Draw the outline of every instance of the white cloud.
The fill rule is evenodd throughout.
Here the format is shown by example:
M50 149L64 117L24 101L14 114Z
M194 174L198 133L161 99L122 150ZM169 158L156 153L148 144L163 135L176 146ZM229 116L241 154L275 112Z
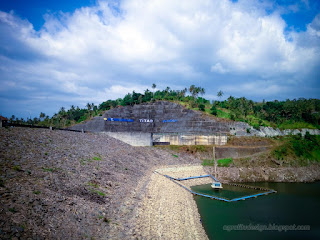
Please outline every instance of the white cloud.
M149 87L147 86L139 86L135 85L127 86L118 85L114 85L109 88L105 88L104 90L106 94L108 99L115 99L121 97L122 97L127 93L132 93L133 91L138 92L143 92Z
M307 29L307 33L308 33L313 36L320 37L320 14L318 14L314 19L312 22L313 23L308 24Z
M211 71L214 72L220 73L223 74L229 72L228 70L221 65L221 63L217 63L211 67Z
M46 14L44 27L38 32L34 31L30 23L10 13L0 12L0 30L4 33L0 49L0 82L12 82L6 85L6 91L14 92L21 86L38 89L28 94L43 96L43 94L66 95L70 102L76 99L99 103L107 98L120 97L133 90L142 91L155 82L158 85L187 86L197 81L202 85L215 88L219 83L212 80L212 75L220 73L222 82L228 81L228 75L241 76L241 80L229 82L234 88L228 88L232 93L241 88L254 91L256 86L261 94L268 94L288 85L288 79L294 82L308 81L309 74L319 65L319 16L309 25L306 32L300 33L294 32L284 33L286 24L277 12L268 15L264 9L269 8L270 2L260 2L248 0L241 0L236 3L226 0L191 0L182 2L177 0L148 1L138 0L123 0L117 7L121 10L117 13L109 1L99 1L96 6L81 8L70 14L60 13L59 16ZM264 86L244 80L247 75L254 79L272 81L275 85ZM23 60L26 56L29 60Z
M243 83L236 86L232 85L225 85L223 88L226 92L235 94L237 97L246 96L266 96L264 97L276 96L289 90L285 87L281 86L274 82L266 81L255 81L253 82L247 83Z

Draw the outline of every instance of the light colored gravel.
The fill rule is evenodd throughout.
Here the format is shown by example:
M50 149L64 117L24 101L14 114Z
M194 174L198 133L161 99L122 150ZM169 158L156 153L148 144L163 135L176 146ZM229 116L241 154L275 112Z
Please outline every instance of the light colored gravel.
M200 216L192 194L165 177L155 172L152 176L148 186L148 190L138 211L139 216L136 227L136 233L139 238L144 239L208 239L200 221ZM182 167L164 169L164 168L156 170L164 174L174 174L178 177L184 177L190 174L205 174L201 166L190 166Z

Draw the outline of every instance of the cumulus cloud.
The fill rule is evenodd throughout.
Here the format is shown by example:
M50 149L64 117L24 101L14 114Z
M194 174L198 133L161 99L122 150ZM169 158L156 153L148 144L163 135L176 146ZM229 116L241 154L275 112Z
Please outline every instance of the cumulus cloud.
M221 63L217 63L211 67L211 71L214 72L220 73L223 74L229 72L228 70L221 65Z
M177 0L148 1L136 0L125 0L118 3L100 0L94 7L83 7L72 13L45 14L45 23L39 31L35 31L31 23L18 17L12 12L0 12L0 79L2 86L0 90L0 97L7 100L23 93L22 99L35 102L38 98L52 99L63 96L66 104L83 105L87 102L99 103L109 98L121 97L132 90L141 91L155 83L160 87L169 85L184 88L194 83L209 88L226 87L231 94L236 94L238 89L257 91L262 95L272 91L278 93L292 83L303 82L308 85L313 84L319 64L319 14L308 26L306 32L285 32L286 23L278 12L267 13L270 3L247 0L241 0L235 3L227 0L192 0L182 3ZM261 86L260 81L272 81L271 85ZM48 112L53 112L54 104Z
M311 35L313 36L320 37L320 14L318 14L314 19L312 22L313 23L308 24L307 28L307 32Z

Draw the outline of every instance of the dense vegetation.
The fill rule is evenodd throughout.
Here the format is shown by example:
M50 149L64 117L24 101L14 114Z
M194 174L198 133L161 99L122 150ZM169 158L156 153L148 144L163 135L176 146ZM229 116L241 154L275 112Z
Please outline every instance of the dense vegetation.
M306 137L302 137L301 134L292 136L282 137L282 144L276 147L272 152L273 157L278 160L280 165L297 165L301 166L308 165L313 161L320 162L320 136L316 135L310 135L308 131L305 136Z
M227 100L220 102L215 102L213 107L219 110L221 115L222 115L233 120L245 121L257 129L261 126L267 126L278 127L282 129L311 128L319 128L320 120L320 100L316 99L305 99L303 98L296 100L277 101L256 103L243 97L237 98L230 96Z
M44 113L40 114L39 118L27 119L19 119L14 116L10 117L10 122L21 124L30 124L44 126L66 127L89 119L95 116L101 115L106 111L112 108L162 100L171 101L176 102L185 106L190 109L202 111L208 114L227 119L246 122L258 129L261 126L269 126L282 129L313 128L320 128L320 99L303 99L305 98L284 101L256 102L249 100L244 97L238 98L231 96L227 99L223 101L210 101L202 97L205 93L205 89L194 85L182 90L173 90L168 87L163 90L159 90L155 91L157 85L153 84L152 91L146 89L144 93L138 93L134 91L125 95L124 97L114 100L109 99L97 106L92 103L87 103L86 108L81 109L72 105L68 111L63 106L58 113L54 114L51 118ZM223 92L219 91L217 95L220 99L224 96Z

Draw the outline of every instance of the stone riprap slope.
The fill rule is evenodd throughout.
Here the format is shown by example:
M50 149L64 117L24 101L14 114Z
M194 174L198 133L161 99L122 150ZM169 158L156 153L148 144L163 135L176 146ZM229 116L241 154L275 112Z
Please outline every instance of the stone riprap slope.
M159 174L155 173L151 175L151 180L147 187L147 192L138 211L139 217L136 226L136 230L139 237L138 239L184 239L201 240L208 239L202 226L196 203L193 198L192 194L183 188L167 178ZM188 166L184 172L184 167L178 166L172 172L172 169L157 169L161 173L170 175L174 174L179 177L182 177L191 174L191 175L204 174L204 171L197 166L193 169Z
M258 130L254 128L247 123L241 122L228 122L228 123L230 130L230 135L233 135L239 137L248 136L269 137L281 136L302 134L303 137L308 131L311 135L320 135L320 130L318 129L284 129L286 130L275 129L271 127L263 127L261 126Z
M141 183L142 176L151 175L151 168L168 165L179 164L197 163L198 161L190 156L177 157L160 149L148 147L133 147L110 137L91 133L77 133L73 132L23 128L0 128L0 239L125 239L133 237L131 230L134 228L135 210L145 190L145 186L149 181L147 176Z
M217 167L217 177L222 183L227 182L283 182L312 182L320 180L320 164L314 164L309 166L301 167L265 167L261 166L257 167ZM214 167L205 167L205 171L214 175L215 172Z
M108 111L101 117L97 117L86 123L73 126L72 129L77 130L81 130L97 132L101 131L114 132L140 132L163 133L193 133L212 134L220 132L224 133L229 132L229 127L223 121L223 120L208 116L200 112L189 110L179 104L163 101L159 101L152 103L146 103L132 106L120 107L115 108ZM104 118L112 118L117 121L104 121ZM124 120L134 120L131 122L127 122ZM123 121L118 121L120 119Z
M200 112L187 109L180 104L164 101L159 101L152 103L145 103L137 105L122 107L122 106L109 110L102 116L93 118L85 123L73 126L71 129L95 132L134 132L157 133L194 133L204 135L223 135L228 134L239 137L244 136L253 136L268 137L290 135L295 135L300 133L304 136L307 131L313 135L320 135L320 129L299 129L292 130L288 129L283 131L269 127L262 127L258 130L244 122L238 122L214 117ZM104 119L111 119L112 117L114 121L105 121ZM144 122L152 119L152 122Z

